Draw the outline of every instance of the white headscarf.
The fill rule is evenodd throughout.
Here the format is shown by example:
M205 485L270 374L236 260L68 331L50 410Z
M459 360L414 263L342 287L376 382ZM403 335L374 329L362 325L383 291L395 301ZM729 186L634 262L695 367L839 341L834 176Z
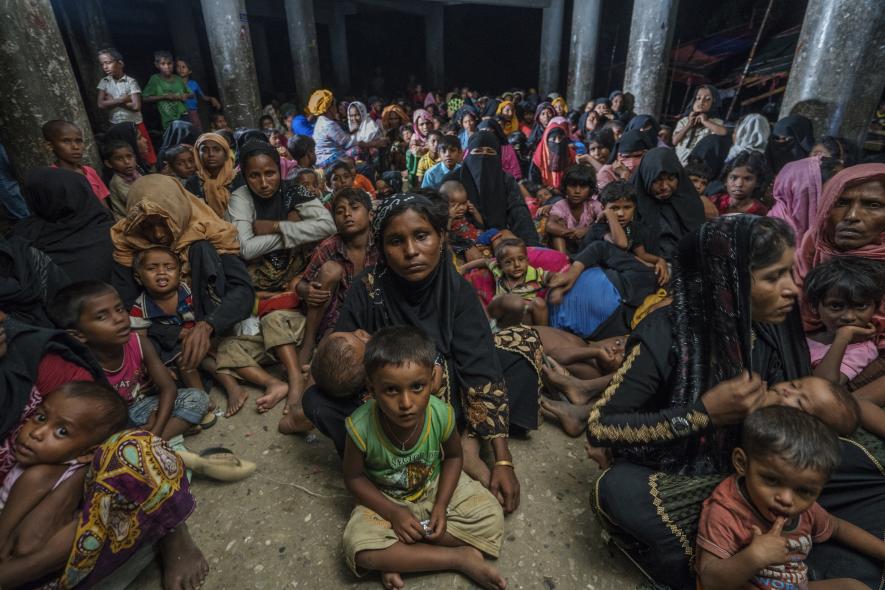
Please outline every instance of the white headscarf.
M737 126L734 133L734 142L727 155L726 161L731 160L743 151L755 151L764 154L771 131L770 125L765 117L759 114L751 114L744 117Z
M349 131L356 134L357 141L364 142L369 142L379 138L381 134L381 130L378 125L368 114L367 107L361 102L355 101L348 104L347 110L349 116L349 111L351 107L355 107L360 112L360 123L357 128L349 127ZM350 125L348 116L348 125Z

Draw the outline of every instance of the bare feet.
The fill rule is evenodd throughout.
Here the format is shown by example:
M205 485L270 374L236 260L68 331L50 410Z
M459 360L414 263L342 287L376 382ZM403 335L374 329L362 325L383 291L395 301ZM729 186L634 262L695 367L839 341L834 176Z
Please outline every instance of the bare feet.
M558 421L562 427L565 433L572 437L577 437L584 433L586 426L586 422L589 412L589 406L576 406L564 401L556 401L540 396L539 401L542 413L545 417L554 419Z
M490 487L491 473L487 465L480 457L480 441L476 437L466 436L462 436L462 451L463 463L462 470L468 475L480 483L486 488Z
M256 400L257 412L262 413L267 412L288 396L289 386L285 382L278 380L273 380L266 385L264 395L260 397Z
M241 410L248 398L248 392L241 386L238 383L234 385L230 385L226 388L227 398L227 409L225 413L225 417L231 417Z
M161 539L160 543L162 556L163 584L164 590L190 590L202 586L208 574L209 567L202 553L195 544L188 531L184 523Z
M570 402L576 405L586 405L601 392L596 388L588 388L585 382L572 376L563 374L554 368L544 366L542 369L542 379L546 387L551 390L560 392L566 396Z
M400 574L395 572L382 572L381 577L382 583L385 589L390 590L398 590L404 588L405 585Z
M306 416L300 403L295 404L287 404L284 409L283 416L280 420L278 426L278 431L283 434L294 434L308 432L315 427Z
M492 564L486 561L480 551L470 546L456 548L463 556L458 565L458 570L465 575L469 577L481 587L491 590L504 590L506 587L506 581Z

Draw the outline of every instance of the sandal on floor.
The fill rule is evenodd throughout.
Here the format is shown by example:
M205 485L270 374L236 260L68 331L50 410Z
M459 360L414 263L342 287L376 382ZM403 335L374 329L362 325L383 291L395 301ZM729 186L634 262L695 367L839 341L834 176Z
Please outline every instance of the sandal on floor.
M199 424L195 424L185 432L183 436L189 437L200 433L205 430L209 429L217 423L218 417L210 409L204 416Z
M186 466L195 473L218 481L229 482L234 482L242 480L250 476L256 469L256 464L250 461L240 459L229 449L221 447L214 447L203 450L198 454L188 451L178 451Z

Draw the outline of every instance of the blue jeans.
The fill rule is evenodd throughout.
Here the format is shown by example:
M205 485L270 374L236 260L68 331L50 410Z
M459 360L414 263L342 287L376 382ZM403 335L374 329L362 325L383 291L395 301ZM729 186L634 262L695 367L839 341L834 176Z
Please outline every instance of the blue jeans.
M199 424L206 413L209 403L209 397L207 393L201 390L193 388L182 388L178 390L171 415L191 424ZM147 395L129 405L129 420L137 426L145 425L160 403L157 395Z

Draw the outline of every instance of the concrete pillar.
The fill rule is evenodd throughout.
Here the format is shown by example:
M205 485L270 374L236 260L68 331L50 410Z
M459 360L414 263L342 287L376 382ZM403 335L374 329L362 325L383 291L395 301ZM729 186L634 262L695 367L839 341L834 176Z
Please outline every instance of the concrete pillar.
M175 56L183 58L189 63L192 71L192 78L197 81L206 92L210 92L209 86L210 73L207 69L200 43L199 29L203 25L198 25L194 10L195 8L191 0L165 0L166 23L173 43L172 50Z
M245 0L202 0L203 15L219 91L227 119L234 127L253 127L257 125L261 110L257 79L245 5Z
M287 21L289 41L294 71L299 108L305 107L312 92L321 86L321 82L314 13L313 0L284 0Z
M679 0L634 0L629 44L623 90L632 93L635 97L634 111L638 114L650 114L659 119L664 97L667 72Z
M71 51L73 64L76 69L81 88L81 92L89 118L94 127L101 128L107 120L107 116L97 105L97 85L104 76L98 61L97 52L102 49L113 45L111 37L101 4L96 0L84 0L76 2L66 2L58 1L55 5L60 27L65 32Z
M49 164L53 159L42 147L41 125L52 119L65 119L73 122L81 128L86 142L86 159L91 166L99 164L87 115L56 19L49 0L4 0L0 12L0 83L0 140L6 148L20 179L32 167Z
M444 22L444 6L440 4L434 4L428 7L428 11L424 18L425 32L425 58L426 66L425 71L426 79L425 90L441 92L445 89L444 69L445 65Z
M865 136L885 84L885 38L881 35L885 22L885 7L881 0L809 0L781 108L780 117L795 114L805 115L813 121L815 136L833 135L845 137L859 146Z
M332 8L332 20L330 28L331 53L336 95L340 97L349 91L350 83L350 75L348 51L346 32L346 15L343 4L336 1Z
M583 0L574 2L572 14L572 22L568 76L567 101L571 108L579 108L588 100L592 99L599 34L599 28L602 0Z
M273 63L268 45L265 24L261 21L256 20L250 23L250 30L257 74L258 83L261 92L268 95L272 95L275 90L273 81L274 77L273 70Z
M545 96L552 92L560 92L560 63L563 31L564 13L564 0L551 0L550 5L543 10L540 56L539 79L539 90L541 95Z

